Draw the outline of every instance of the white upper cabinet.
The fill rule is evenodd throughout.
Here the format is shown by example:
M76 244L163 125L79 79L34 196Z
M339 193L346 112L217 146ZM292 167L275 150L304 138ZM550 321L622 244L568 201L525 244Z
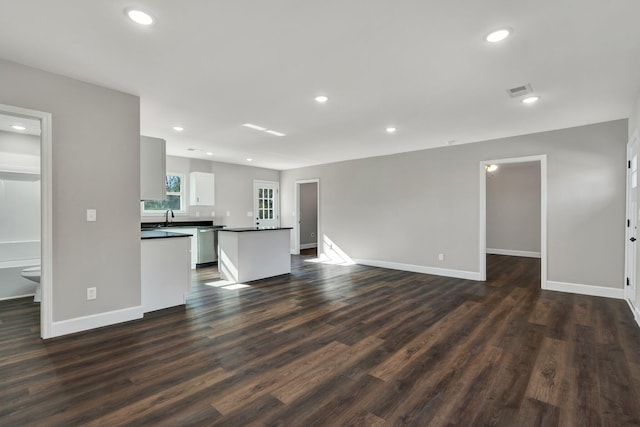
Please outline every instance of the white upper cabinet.
M195 206L214 206L214 174L199 172L190 172L190 205Z
M161 200L165 199L166 177L166 143L163 139L141 136L140 139L140 200Z

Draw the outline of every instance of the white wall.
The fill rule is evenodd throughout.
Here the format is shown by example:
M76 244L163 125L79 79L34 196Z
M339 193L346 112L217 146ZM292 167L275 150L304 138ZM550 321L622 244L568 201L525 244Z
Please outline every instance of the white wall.
M171 156L167 156L166 173L181 173L185 175L185 190L187 215L174 218L175 221L186 220L213 220L215 224L231 227L250 227L254 226L253 216L247 216L247 212L253 212L253 180L280 181L280 172L276 170L231 164L212 161ZM215 174L215 206L189 206L189 172L206 172ZM141 221L150 222L158 221L159 216L144 216ZM215 217L210 216L215 211Z
M141 293L140 278L139 190L140 135L139 102L138 97L24 66L0 59L0 103L52 113L53 187L53 322L58 322L140 306ZM86 287L96 286L98 298L92 301L86 301ZM97 222L85 221L87 208L97 209Z
M4 169L16 166L36 171L40 169L40 138L36 136L0 131L0 242L19 241L40 241L40 179L37 175L3 174Z
M529 163L513 163L501 164L497 171L487 172L486 189L487 212L486 216L487 238L486 248L509 254L513 252L525 252L531 255L540 254L541 219L540 214L541 196L540 165L539 161Z
M302 245L317 244L317 192L318 184L314 182L312 183L304 183L300 184L300 244Z
M624 242L625 180L625 147L627 136L627 119L598 124L470 144L343 162L285 171L281 172L281 186L284 226L293 226L295 180L321 178L320 216L322 233L353 258L382 261L479 273L479 163L484 160L546 154L548 159L548 280L621 289L624 269ZM438 261L438 253L445 253L445 261Z

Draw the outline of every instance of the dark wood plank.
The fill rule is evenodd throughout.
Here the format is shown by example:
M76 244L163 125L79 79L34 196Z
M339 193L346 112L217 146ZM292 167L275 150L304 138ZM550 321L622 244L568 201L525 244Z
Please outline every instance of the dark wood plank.
M242 426L456 426L460 425L543 426L607 426L640 425L640 331L623 301L539 290L540 260L489 255L486 283L354 265L342 266L308 262L312 255L292 256L292 274L250 283L247 289L229 290L214 286L219 277L215 266L193 272L193 289L186 306L149 313L141 320L45 341L39 340L39 307L28 298L0 302L0 425L22 426L119 425Z

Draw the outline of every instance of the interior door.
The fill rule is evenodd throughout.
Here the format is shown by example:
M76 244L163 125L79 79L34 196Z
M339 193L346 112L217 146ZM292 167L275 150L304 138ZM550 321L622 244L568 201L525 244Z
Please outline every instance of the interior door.
M267 227L279 227L279 182L263 181L254 181L254 206L255 226L260 228Z
M626 274L625 297L635 303L636 295L636 263L637 241L636 243L638 216L639 216L637 200L638 172L638 155L637 132L629 142L627 146L627 215L626 242L625 249L626 255L625 266Z

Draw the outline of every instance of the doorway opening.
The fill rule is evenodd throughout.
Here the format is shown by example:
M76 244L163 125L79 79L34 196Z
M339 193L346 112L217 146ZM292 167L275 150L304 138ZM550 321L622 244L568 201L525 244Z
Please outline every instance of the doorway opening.
M10 234L0 237L0 242L9 247L14 259L5 261L5 266L13 265L20 270L20 275L36 282L39 274L39 288L34 286L40 300L40 334L42 338L50 338L52 323L52 291L53 287L52 266L52 139L51 114L7 105L0 104L0 123L19 133L17 137L8 136L3 144L4 155L0 161L0 167L3 175L0 179L4 186L6 200L19 206L11 207L19 213L21 209L33 210L16 216L8 212L4 214L12 215L20 230L5 231ZM22 144L18 149L14 144ZM39 159L34 158L37 151ZM37 273L37 264L41 265ZM9 149L13 144L15 149Z
M480 162L480 274L482 282L487 280L487 254L540 258L540 288L547 289L547 165L546 155L515 158L489 160ZM527 225L516 215L528 215ZM498 178L498 170L504 175L512 175L502 179ZM502 188L488 187L499 181ZM517 185L518 181L522 182L530 181L527 186ZM537 201L530 198L532 190ZM533 215L526 210L537 209ZM488 229L491 233L488 237Z
M294 225L294 234L295 238L294 247L294 253L297 254L317 256L321 253L321 241L318 237L320 234L319 225L320 211L319 184L319 179L297 180L295 189L296 199L296 212L297 219Z

